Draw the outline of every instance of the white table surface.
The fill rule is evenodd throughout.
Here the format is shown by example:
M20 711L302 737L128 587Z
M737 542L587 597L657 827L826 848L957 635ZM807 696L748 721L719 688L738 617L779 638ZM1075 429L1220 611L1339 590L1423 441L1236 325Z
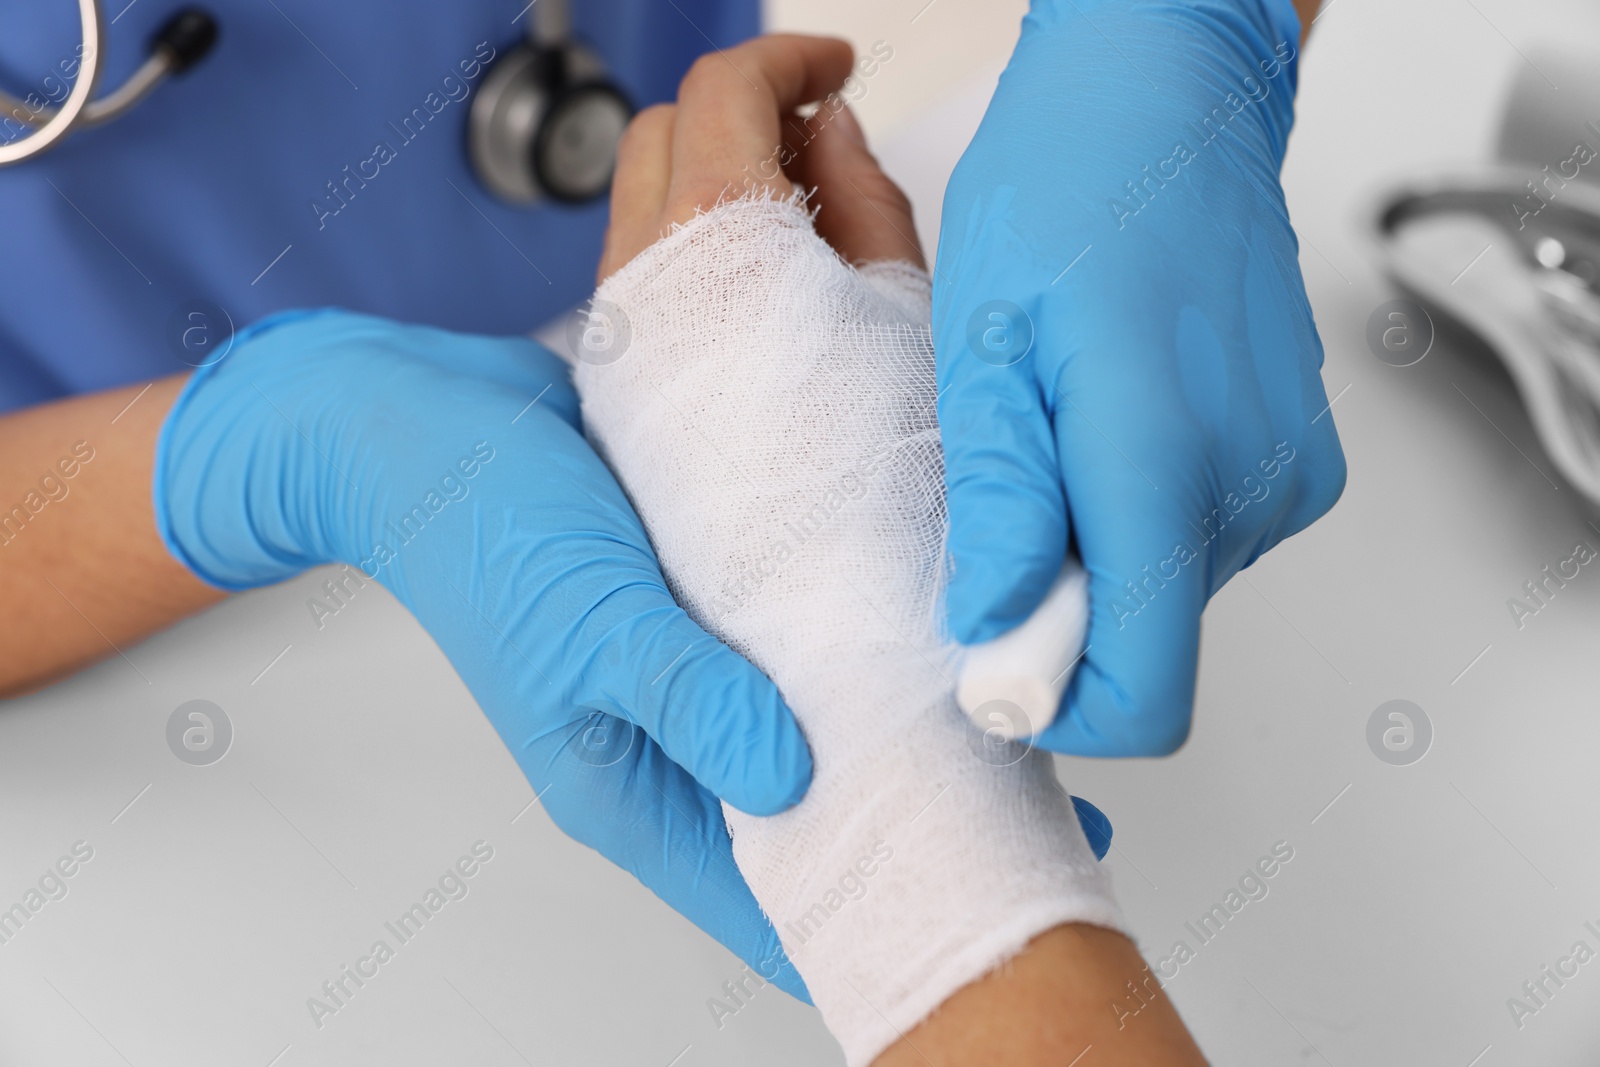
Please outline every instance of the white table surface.
M1061 761L1064 779L1114 818L1117 890L1144 949L1161 957L1261 854L1285 839L1295 858L1167 987L1217 1064L1591 1066L1600 1055L1600 962L1589 963L1518 1029L1505 1002L1580 939L1600 951L1600 857L1600 715L1596 715L1600 568L1586 568L1519 632L1505 601L1580 539L1600 548L1594 512L1557 481L1501 375L1468 344L1444 334L1421 364L1398 370L1374 359L1363 338L1369 313L1390 297L1355 233L1360 204L1387 178L1485 155L1501 89L1537 42L1599 41L1600 12L1573 2L1335 0L1309 49L1286 180L1306 277L1327 350L1325 377L1350 463L1350 488L1334 512L1222 590L1207 614L1195 735L1170 761ZM370 586L319 631L306 606L322 574L237 598L43 693L5 705L0 724L0 909L81 839L95 854L0 952L0 1065L637 1064L647 1067L841 1062L816 1014L769 987L719 1030L705 1004L741 965L625 875L558 832L434 644L382 590ZM318 1030L305 1003L477 840L495 849L470 886ZM945 175L981 112L986 84L959 87L883 147L886 164L912 190L929 243ZM201 697L224 707L237 732L227 757L205 768L182 764L166 747L165 721L178 704ZM1412 766L1385 765L1366 746L1368 715L1395 697L1417 702L1434 723L1433 749Z

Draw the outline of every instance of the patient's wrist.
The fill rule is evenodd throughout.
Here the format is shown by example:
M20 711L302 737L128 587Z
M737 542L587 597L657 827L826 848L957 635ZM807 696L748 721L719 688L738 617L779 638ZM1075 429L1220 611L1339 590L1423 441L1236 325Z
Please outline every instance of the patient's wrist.
M748 657L777 683L808 737L816 770L806 799L783 815L760 819L724 807L736 860L853 1067L862 1067L958 991L1017 953L1037 934L1068 921L1120 926L1106 871L1096 861L1049 755L1012 742L996 747L966 721L953 696L959 650L942 631L944 494L926 274L906 266L853 269L818 237L802 204L758 199L722 204L663 239L609 277L595 297L628 320L633 344L615 362L577 366L585 426L621 479L648 529L674 594L696 620Z

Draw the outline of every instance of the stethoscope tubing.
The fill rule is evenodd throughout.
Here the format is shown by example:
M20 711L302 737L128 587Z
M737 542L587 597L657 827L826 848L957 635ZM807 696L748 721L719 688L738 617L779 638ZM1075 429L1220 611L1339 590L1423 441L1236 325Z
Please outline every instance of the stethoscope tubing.
M40 125L25 137L0 146L0 167L15 164L31 158L58 144L79 126L98 89L102 68L101 63L105 47L106 28L98 0L78 0L82 48L78 76L66 100ZM22 105L8 97L4 101L13 115Z

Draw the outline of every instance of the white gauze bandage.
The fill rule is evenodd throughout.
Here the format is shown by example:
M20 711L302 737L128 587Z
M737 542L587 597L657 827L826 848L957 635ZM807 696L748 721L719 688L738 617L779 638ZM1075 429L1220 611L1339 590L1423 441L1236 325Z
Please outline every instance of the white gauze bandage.
M815 234L807 208L793 201L747 198L720 205L669 234L604 282L594 304L614 330L610 362L580 361L575 372L587 432L626 487L649 532L674 595L698 622L752 660L777 683L809 739L816 774L805 800L789 812L765 819L726 809L736 860L852 1065L866 1064L961 987L1021 950L1033 936L1066 921L1121 928L1106 872L1098 865L1047 754L971 727L955 701L960 652L940 631L946 521L926 273L901 262L851 267ZM1063 643L1082 619L1054 608Z

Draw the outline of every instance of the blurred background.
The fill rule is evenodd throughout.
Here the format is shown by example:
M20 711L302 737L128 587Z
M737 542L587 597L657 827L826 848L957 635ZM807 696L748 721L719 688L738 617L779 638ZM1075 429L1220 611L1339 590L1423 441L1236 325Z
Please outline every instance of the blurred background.
M1554 52L1596 61L1600 8L1577 0L1334 0L1319 18L1304 57L1285 185L1326 355L1324 378L1350 465L1349 489L1335 511L1226 586L1207 612L1195 733L1180 754L1165 761L1059 761L1064 782L1105 809L1117 829L1108 863L1133 931L1153 962L1181 938L1196 952L1166 987L1214 1063L1240 1065L1592 1066L1600 1055L1600 962L1587 963L1536 1002L1522 989L1582 942L1600 951L1600 702L1600 567L1586 567L1536 602L1525 591L1585 545L1600 551L1600 512L1555 468L1494 351L1443 315L1401 323L1421 334L1404 360L1380 343L1400 290L1383 275L1369 220L1395 181L1469 171L1493 159L1507 91ZM327 575L247 594L49 690L6 706L0 731L0 907L9 906L78 841L92 849L56 899L0 947L0 1063L318 1065L439 1063L701 1065L842 1063L816 1013L769 986L720 1023L707 1006L743 966L620 871L559 833L431 640L382 590L370 585L319 629L304 606ZM889 171L913 193L926 246L934 247L942 185L982 112L1026 6L1011 0L774 0L768 24L894 48L857 107ZM468 888L318 1029L305 1006L477 841L494 850ZM200 766L176 759L164 731L174 708L194 699L223 708L233 733L224 759ZM1490 267L1513 240L1462 232L1426 250L1477 301L1504 295ZM1294 851L1269 887L1203 946L1188 929L1281 841Z

